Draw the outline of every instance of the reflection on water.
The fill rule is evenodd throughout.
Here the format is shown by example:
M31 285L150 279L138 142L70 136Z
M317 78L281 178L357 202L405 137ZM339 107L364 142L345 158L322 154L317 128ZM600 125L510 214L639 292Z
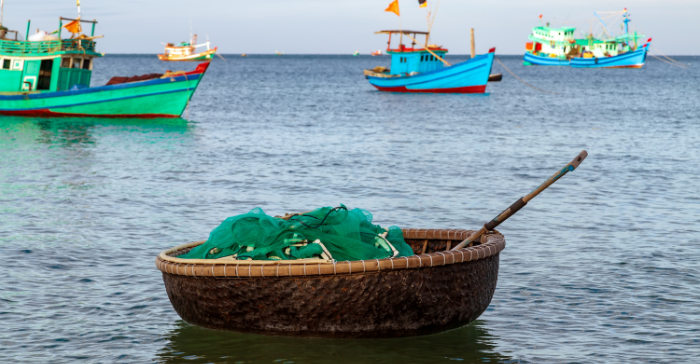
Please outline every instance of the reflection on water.
M467 363L518 363L522 362L500 354L495 351L494 338L479 319L467 326L455 330L433 335L393 339L326 339L255 335L206 329L190 325L180 320L176 328L163 336L167 343L158 355L159 361L169 363L180 363L184 361L195 363L253 363L264 362L297 363L431 363L443 361L457 361Z
M88 146L95 143L94 132L98 129L109 134L128 132L151 132L174 133L185 133L189 131L190 125L187 120L180 118L126 119L104 118L87 117L83 118L37 118L15 117L1 117L0 122L0 147L4 144L11 142L29 143L34 142L45 144L60 145L72 147Z
M28 140L24 137L31 135L35 137L28 139L47 144L61 144L72 146L91 144L95 142L92 132L99 126L114 131L132 131L153 132L160 131L166 133L182 133L188 131L189 125L187 120L180 118L125 119L87 117L83 118L37 118L15 117L1 117L0 122L0 143L9 139L13 141Z

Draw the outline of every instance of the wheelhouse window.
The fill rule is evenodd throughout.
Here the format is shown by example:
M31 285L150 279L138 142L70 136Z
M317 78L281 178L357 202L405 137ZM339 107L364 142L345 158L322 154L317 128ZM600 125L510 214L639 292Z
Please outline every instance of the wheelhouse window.
M82 65L82 69L89 70L91 66L91 60L86 58L85 60L84 58Z
M6 69L7 70L11 69L11 60L9 59L3 59L2 62L2 69Z
M71 58L62 58L61 63L61 67L64 68L70 68L71 66Z
M81 67L81 59L79 58L73 58L72 68L76 69L80 69Z

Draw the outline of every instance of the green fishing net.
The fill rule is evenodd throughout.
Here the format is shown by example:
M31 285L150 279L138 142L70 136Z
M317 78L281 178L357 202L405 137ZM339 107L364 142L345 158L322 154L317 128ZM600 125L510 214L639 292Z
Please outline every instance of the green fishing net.
M214 259L232 256L236 259L271 260L289 260L310 258L333 259L340 261L349 260L360 260L410 256L414 254L410 246L405 242L400 228L393 226L386 229L372 223L372 214L365 210L357 209L349 210L342 204L339 208L323 207L306 213L295 215L286 220L282 218L269 216L260 208L256 208L245 214L230 217L212 231L207 241L178 258L193 259Z

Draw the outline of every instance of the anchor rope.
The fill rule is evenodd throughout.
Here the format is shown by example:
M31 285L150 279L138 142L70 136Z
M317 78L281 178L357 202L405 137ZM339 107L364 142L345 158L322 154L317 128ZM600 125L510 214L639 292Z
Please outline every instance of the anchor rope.
M684 69L687 69L687 66L678 64L675 64L671 62L667 61L652 54L648 54L655 58L659 60L672 66Z
M559 93L544 90L532 85L531 85L523 80L517 76L504 65L499 59L494 57L497 62L509 73L518 80L524 84L538 91L550 94L557 94Z
M687 65L684 63L682 63L672 59L669 57L665 55L657 49L656 48L652 46L651 48L653 48L655 52L656 52L662 56L670 61L678 64L683 66L683 67L687 68Z

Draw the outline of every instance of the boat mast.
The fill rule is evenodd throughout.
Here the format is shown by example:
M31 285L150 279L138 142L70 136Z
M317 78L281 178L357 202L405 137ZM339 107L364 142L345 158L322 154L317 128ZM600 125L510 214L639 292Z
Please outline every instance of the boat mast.
M81 17L80 2L80 0L76 0L77 2L78 18L79 20Z
M434 12L432 17L429 21L428 31L426 37L426 46L428 46L428 39L432 30L432 27L434 23L435 18L441 2L441 0L439 0L437 4ZM432 10L432 5L431 8Z
M4 0L0 0L0 25L1 27L3 22L4 8Z
M625 33L627 35L629 35L629 31L628 24L631 20L629 18L629 13L627 12L627 8L625 8L624 10L623 19L624 17L623 23L624 21Z

